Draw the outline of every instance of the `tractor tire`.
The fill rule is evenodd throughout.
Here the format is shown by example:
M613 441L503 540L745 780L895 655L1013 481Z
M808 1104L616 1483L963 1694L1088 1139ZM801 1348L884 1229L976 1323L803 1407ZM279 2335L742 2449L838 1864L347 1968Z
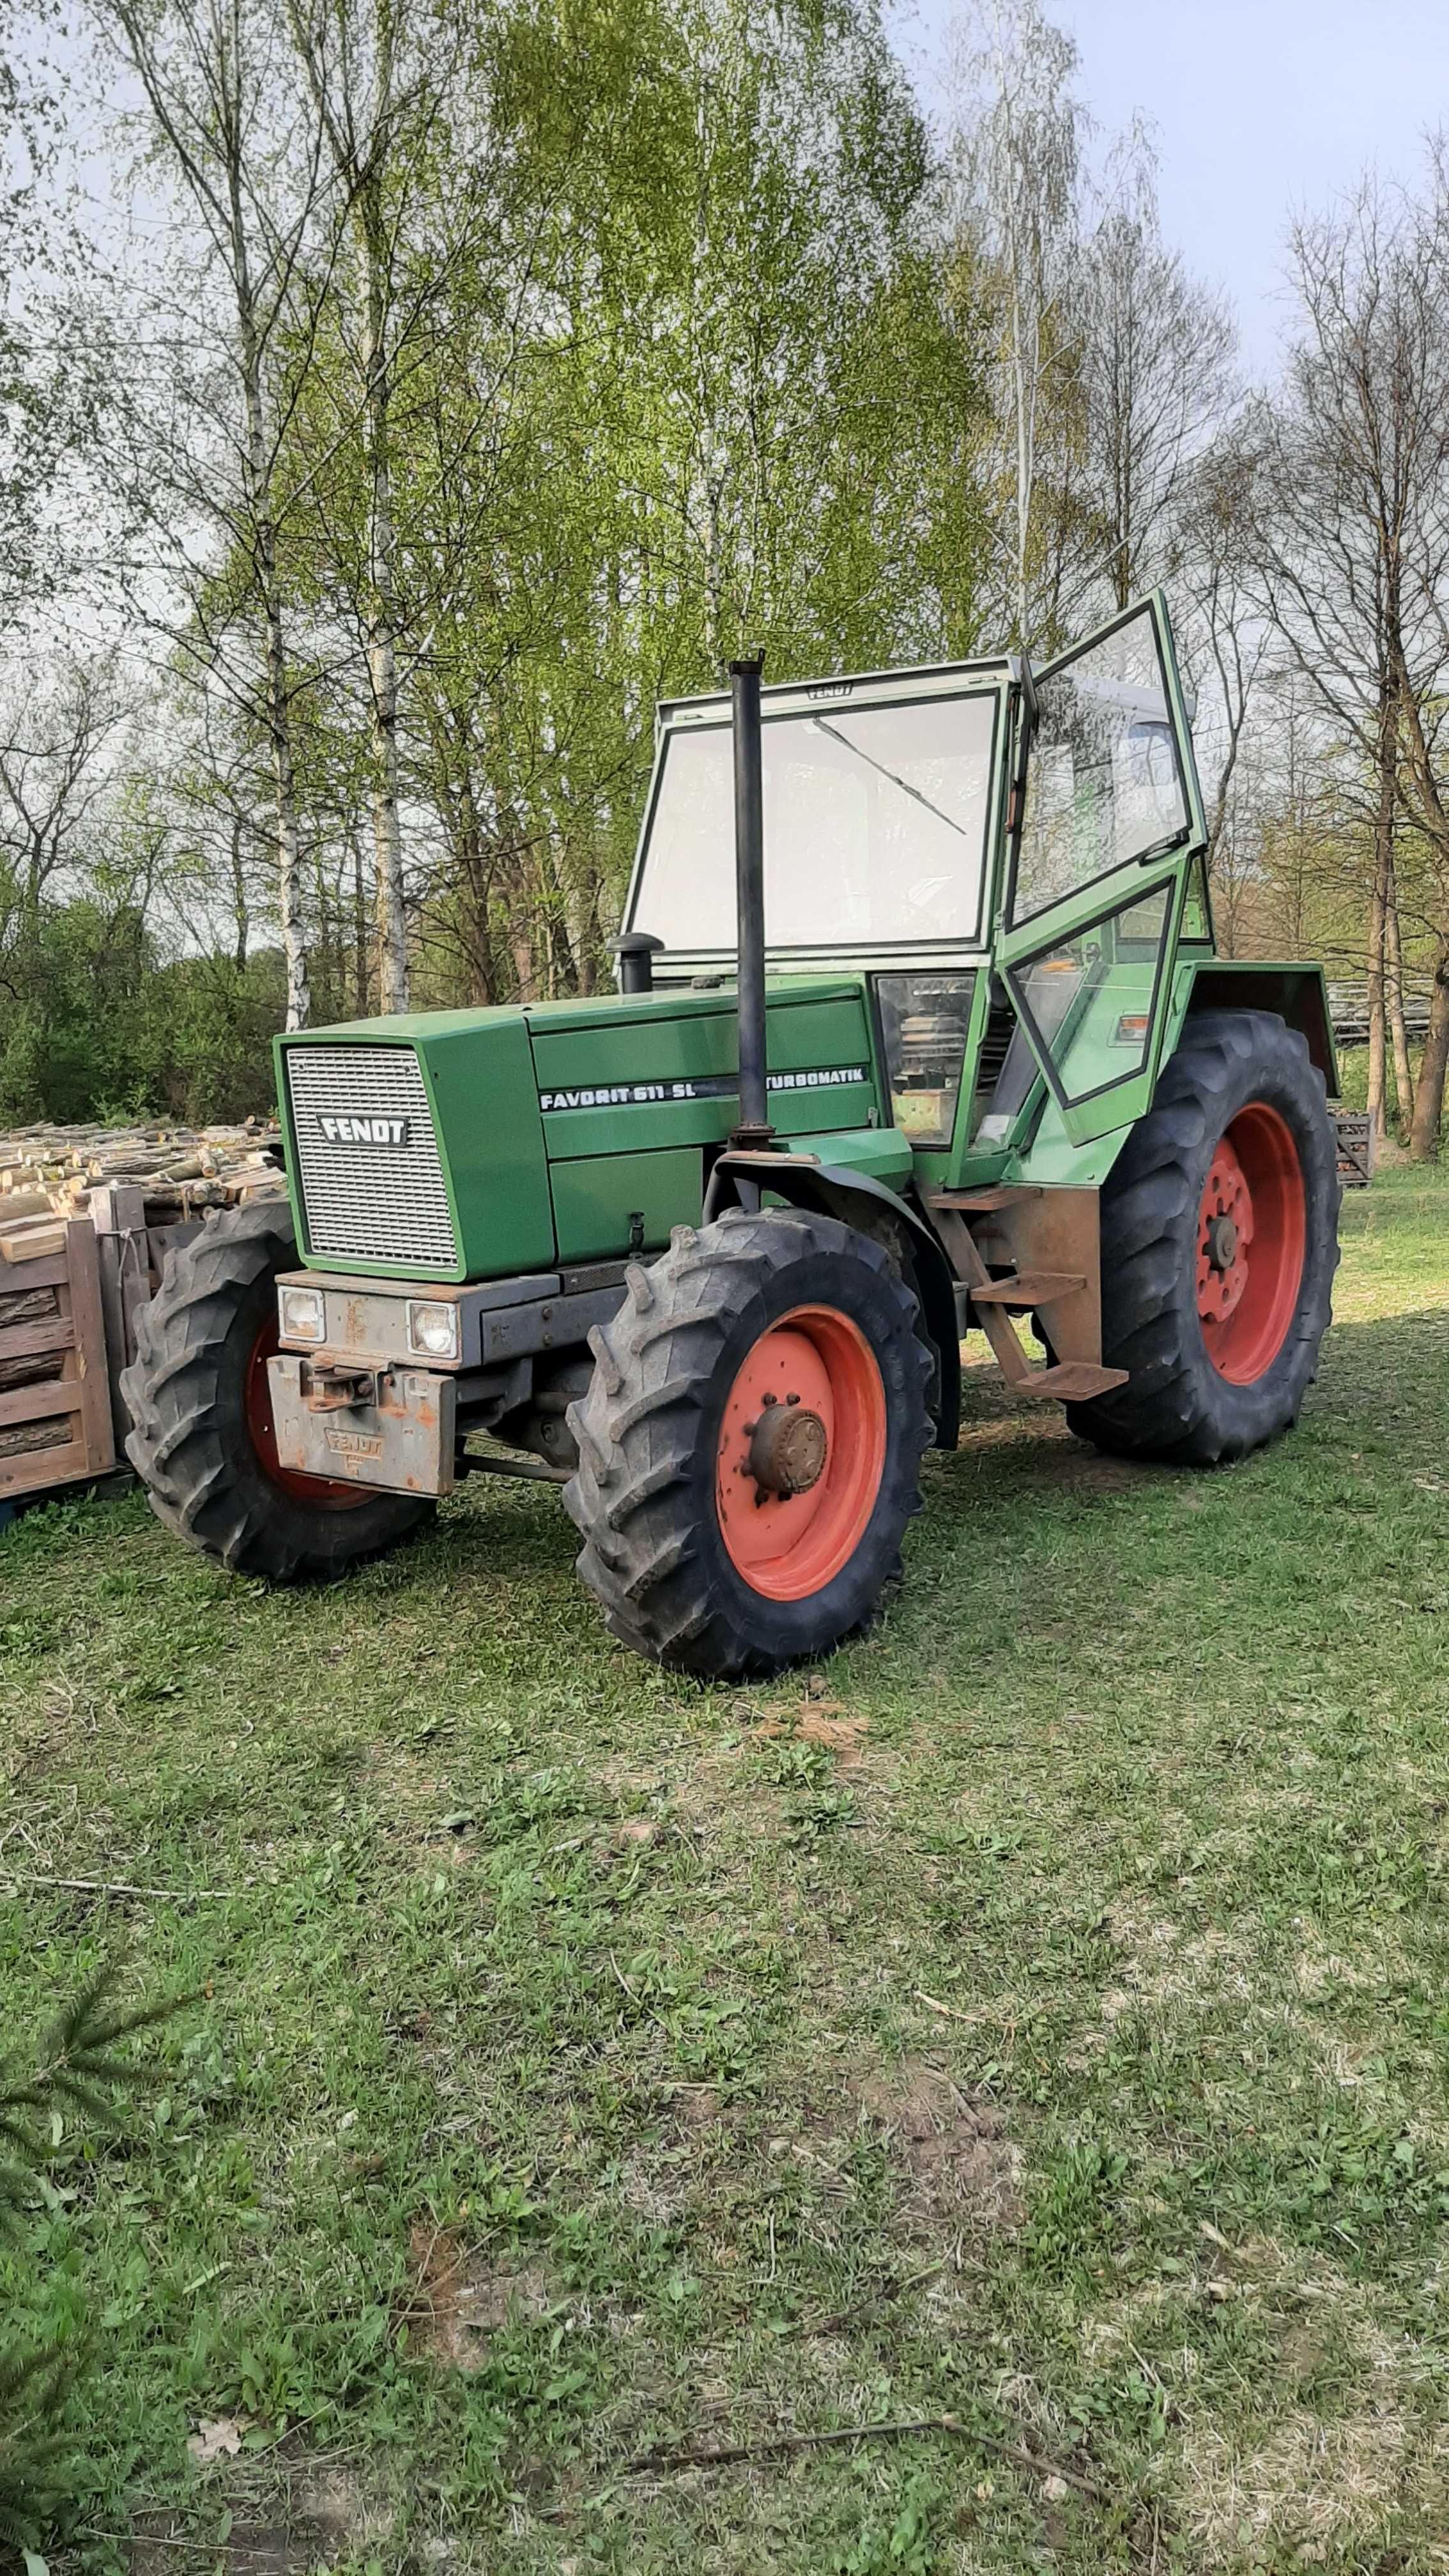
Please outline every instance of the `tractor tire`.
M1296 1421L1330 1319L1340 1193L1335 1139L1322 1076L1312 1065L1306 1041L1275 1014L1223 1009L1192 1016L1160 1078L1152 1107L1135 1125L1101 1193L1102 1345L1105 1364L1128 1371L1127 1384L1066 1410L1071 1430L1100 1448L1129 1457L1206 1465L1235 1460L1277 1438Z
M433 1506L424 1501L288 1473L277 1464L265 1362L277 1345L275 1275L298 1265L295 1233L287 1201L277 1198L207 1220L199 1236L169 1255L158 1294L139 1313L136 1358L122 1374L121 1389L132 1423L125 1447L159 1519L189 1543L236 1573L281 1583L309 1576L328 1576L391 1548L432 1517Z
M584 1540L577 1571L602 1604L612 1632L640 1654L703 1677L766 1676L802 1658L819 1658L871 1622L898 1567L905 1526L920 1506L919 1461L933 1434L926 1401L932 1365L914 1292L892 1271L886 1249L835 1219L815 1214L732 1211L704 1229L676 1228L670 1251L650 1269L630 1266L624 1302L612 1323L589 1334L596 1365L587 1396L568 1410L580 1460L563 1500Z

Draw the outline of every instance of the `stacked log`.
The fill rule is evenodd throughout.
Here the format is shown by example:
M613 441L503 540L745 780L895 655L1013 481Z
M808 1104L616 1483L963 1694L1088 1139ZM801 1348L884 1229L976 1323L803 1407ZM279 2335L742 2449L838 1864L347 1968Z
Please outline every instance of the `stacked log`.
M41 1250L45 1227L88 1212L93 1190L125 1183L143 1191L147 1227L185 1223L205 1212L284 1192L280 1132L275 1123L250 1120L243 1126L186 1127L157 1124L122 1126L45 1124L0 1136L0 1254L12 1235L32 1258Z

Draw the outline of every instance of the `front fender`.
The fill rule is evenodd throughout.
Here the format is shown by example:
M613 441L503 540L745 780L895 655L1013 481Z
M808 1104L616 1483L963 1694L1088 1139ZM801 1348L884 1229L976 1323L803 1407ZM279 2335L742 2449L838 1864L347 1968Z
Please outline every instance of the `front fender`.
M954 1281L943 1248L923 1217L896 1193L879 1182L847 1167L826 1165L788 1152L725 1151L715 1161L705 1196L702 1222L710 1223L732 1205L742 1205L741 1190L746 1188L834 1218L896 1249L918 1297L936 1364L931 1410L936 1424L935 1446L954 1451L960 1428L960 1344Z

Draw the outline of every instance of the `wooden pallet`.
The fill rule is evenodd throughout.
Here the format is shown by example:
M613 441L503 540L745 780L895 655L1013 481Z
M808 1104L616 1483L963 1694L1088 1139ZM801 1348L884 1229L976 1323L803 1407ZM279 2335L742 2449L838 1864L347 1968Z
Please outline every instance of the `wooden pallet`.
M106 1473L116 1461L96 1237L89 1220L19 1223L0 1232L0 1501Z

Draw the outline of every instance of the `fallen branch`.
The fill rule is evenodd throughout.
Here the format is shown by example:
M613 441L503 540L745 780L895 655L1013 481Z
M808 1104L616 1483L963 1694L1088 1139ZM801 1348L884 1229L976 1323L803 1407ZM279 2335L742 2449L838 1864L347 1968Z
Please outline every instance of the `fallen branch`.
M672 2450L660 2445L627 2459L615 2474L632 2477L656 2471L727 2466L813 2448L840 2445L870 2439L893 2439L937 2432L964 2439L1043 2478L1056 2477L1091 2500L1105 2504L1108 2500L1104 2490L1080 2473L951 2413L904 2418L882 2419L814 2431L777 2433L734 2444L686 2446Z

